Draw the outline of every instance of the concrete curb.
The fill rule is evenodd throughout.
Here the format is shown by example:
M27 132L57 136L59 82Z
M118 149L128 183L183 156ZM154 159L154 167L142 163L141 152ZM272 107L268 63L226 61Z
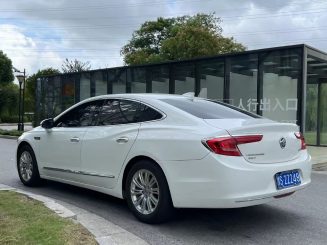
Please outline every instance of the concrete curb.
M25 195L33 199L37 200L41 202L47 207L52 210L61 217L65 218L69 218L76 219L76 214L71 211L63 206L54 201L53 199L39 195L35 194L29 192L14 188L11 187L6 185L0 184L0 191L7 190L14 191L21 194Z
M127 245L148 245L148 243L142 239L118 226L99 216L85 210L64 202L59 202L53 199L43 196L19 189L11 187L6 185L0 184L0 191L14 191L22 194L39 201L43 203L47 207L52 210L61 217L73 219L82 225L94 235L97 242L101 245L118 245L122 244Z
M325 163L316 163L312 165L312 169L315 171L327 171L327 162L323 162Z

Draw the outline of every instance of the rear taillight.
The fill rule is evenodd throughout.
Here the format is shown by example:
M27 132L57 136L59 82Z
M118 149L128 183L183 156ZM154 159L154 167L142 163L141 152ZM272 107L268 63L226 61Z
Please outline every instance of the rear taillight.
M205 140L202 143L212 151L217 154L225 155L230 156L240 156L242 155L237 146L240 144L244 144L257 142L261 141L261 140L263 136L261 135L246 135L242 136L232 136L222 137Z
M304 150L306 149L306 145L304 137L301 132L298 132L294 133L294 134L297 139L301 140L301 148L299 149Z

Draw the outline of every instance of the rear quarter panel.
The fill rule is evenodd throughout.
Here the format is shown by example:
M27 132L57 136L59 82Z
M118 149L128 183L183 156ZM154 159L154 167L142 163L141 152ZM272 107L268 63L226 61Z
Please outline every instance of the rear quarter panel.
M131 152L132 154L141 155L143 154L148 155L155 155L156 158L162 161L171 160L171 161L192 160L201 159L205 157L209 152L200 141L209 134L210 130L204 127L185 125L173 125L157 123L145 123L141 125L137 139Z

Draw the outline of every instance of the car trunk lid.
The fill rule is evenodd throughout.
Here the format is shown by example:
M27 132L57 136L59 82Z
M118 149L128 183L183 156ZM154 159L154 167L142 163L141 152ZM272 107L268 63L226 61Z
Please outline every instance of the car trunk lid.
M263 135L261 141L257 142L243 144L239 144L238 148L243 156L248 162L255 163L276 163L290 161L296 159L299 155L299 151L301 148L301 141L296 137L294 133L299 131L298 126L294 124L276 122L266 119L204 119L208 124L217 128L224 129L232 136L255 135Z

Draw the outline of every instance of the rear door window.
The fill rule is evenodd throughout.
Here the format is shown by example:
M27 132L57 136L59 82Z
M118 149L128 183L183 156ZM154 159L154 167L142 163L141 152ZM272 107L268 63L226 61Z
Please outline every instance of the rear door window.
M143 122L147 121L156 120L162 118L162 114L158 112L152 108L146 105L139 102L127 100L115 99L108 99L104 103L100 112L98 116L98 125L111 125L122 124Z

